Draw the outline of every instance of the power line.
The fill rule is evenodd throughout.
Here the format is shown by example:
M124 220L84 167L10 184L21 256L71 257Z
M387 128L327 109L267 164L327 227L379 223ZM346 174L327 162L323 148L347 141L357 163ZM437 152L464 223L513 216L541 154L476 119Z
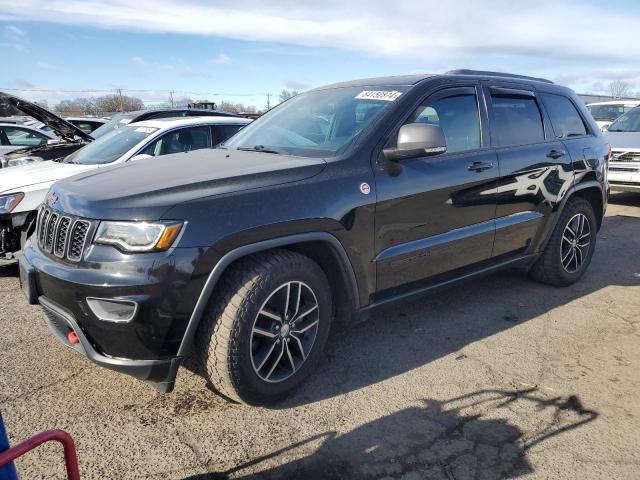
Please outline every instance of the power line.
M47 89L33 88L8 88L0 87L0 91L36 92L51 93L86 93L125 92L151 93L164 94L204 95L232 97L234 96L243 97L271 95L264 92L250 93L230 93L216 92L194 91L165 90L159 89L80 89L75 90L65 89L55 89L51 88Z

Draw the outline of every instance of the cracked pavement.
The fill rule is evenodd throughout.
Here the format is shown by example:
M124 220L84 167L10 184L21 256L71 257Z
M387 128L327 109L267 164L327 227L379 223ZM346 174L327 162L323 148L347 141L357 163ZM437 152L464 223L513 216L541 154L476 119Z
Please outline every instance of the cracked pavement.
M452 480L514 478L595 479L640 478L640 239L640 195L616 194L612 198L590 270L579 284L562 290L531 282L520 272L505 272L378 311L366 323L334 328L324 358L314 374L292 398L272 409L236 406L210 392L202 379L182 368L175 392L166 396L131 378L97 367L58 343L46 329L38 307L26 305L14 270L4 268L0 281L0 406L13 444L49 427L70 431L77 444L82 479L193 479L252 478ZM61 447L46 444L16 462L22 478L64 478Z

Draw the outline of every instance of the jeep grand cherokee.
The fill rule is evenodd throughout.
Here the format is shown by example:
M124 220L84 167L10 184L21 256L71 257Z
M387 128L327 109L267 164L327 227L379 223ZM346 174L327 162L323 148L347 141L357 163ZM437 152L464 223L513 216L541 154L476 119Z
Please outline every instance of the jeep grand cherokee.
M232 399L253 404L274 402L297 387L320 357L333 319L348 320L377 306L505 267L526 267L534 279L558 286L572 285L585 273L592 257L607 201L606 163L611 152L596 124L572 91L542 79L487 72L456 71L441 75L405 76L354 81L312 90L288 100L236 134L221 149L191 152L177 164L171 155L78 175L55 184L39 212L36 230L20 262L21 281L29 301L41 304L48 326L61 341L98 364L146 380L165 393L173 388L177 369L185 358L192 358L217 390Z

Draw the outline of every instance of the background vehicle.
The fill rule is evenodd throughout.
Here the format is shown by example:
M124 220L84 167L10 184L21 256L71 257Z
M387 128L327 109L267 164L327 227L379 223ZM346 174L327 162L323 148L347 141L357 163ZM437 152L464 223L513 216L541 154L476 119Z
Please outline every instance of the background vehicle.
M135 111L116 114L106 123L92 132L92 137L97 138L113 130L132 123L154 119L167 118L194 117L213 116L238 118L239 116L231 113L214 110L204 109L195 109L188 108L184 109L158 109Z
M591 103L586 106L600 128L606 130L612 122L620 116L633 108L640 105L640 101L611 101Z
M608 170L608 176L612 190L621 191L640 192L640 107L636 107L620 117L611 124L605 135L606 140L611 144L612 154Z
M47 191L55 181L94 169L142 158L155 157L171 153L185 152L213 147L231 136L251 121L241 118L209 117L148 120L114 130L69 155L62 161L44 161L0 171L0 255L13 256L22 246L35 227L36 208L43 202ZM179 169L179 163L173 167Z
M9 135L14 136L17 142L27 143L27 145L8 145L12 141L8 138L0 138L0 144L8 148L4 151L0 150L0 168L12 167L45 160L62 158L85 145L93 139L82 130L44 108L15 96L0 92L0 105L4 104L31 117L36 121L31 125L5 125L3 128L6 133L10 127L30 128L31 135L23 134L24 130L11 130ZM49 127L52 132L43 132L35 126L36 122Z
M58 138L55 134L36 128L24 125L0 123L0 155L25 147L36 147L46 145L50 142L59 142Z
M109 121L109 120L103 118L91 117L65 117L65 120L81 129L81 130L90 135L94 131ZM50 126L42 124L38 128L48 132L52 132L53 130Z
M606 166L610 149L588 111L572 91L541 79L489 72L455 71L444 75L391 77L348 82L301 93L273 109L218 148L181 157L173 155L73 177L53 185L39 214L37 231L20 260L20 277L28 300L41 303L50 329L62 342L97 363L150 382L163 392L172 390L181 360L191 355L212 385L229 398L253 404L274 402L299 385L321 355L333 317L345 320L384 304L505 267L528 267L533 278L560 287L579 281L589 265L607 201Z

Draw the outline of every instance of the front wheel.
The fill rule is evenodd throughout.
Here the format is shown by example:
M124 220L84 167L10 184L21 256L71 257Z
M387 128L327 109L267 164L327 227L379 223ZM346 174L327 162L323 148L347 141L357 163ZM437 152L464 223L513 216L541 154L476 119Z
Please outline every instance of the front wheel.
M586 271L590 263L596 244L597 222L592 206L587 200L578 197L570 199L565 207L545 249L542 255L530 270L530 275L535 279L541 282L557 286L568 286L578 281Z
M198 333L196 347L201 369L216 390L235 401L252 404L269 404L281 399L292 391L302 382L318 359L327 340L332 313L332 305L330 288L324 272L315 262L303 255L285 250L274 250L239 260L223 276L221 288L210 302Z

